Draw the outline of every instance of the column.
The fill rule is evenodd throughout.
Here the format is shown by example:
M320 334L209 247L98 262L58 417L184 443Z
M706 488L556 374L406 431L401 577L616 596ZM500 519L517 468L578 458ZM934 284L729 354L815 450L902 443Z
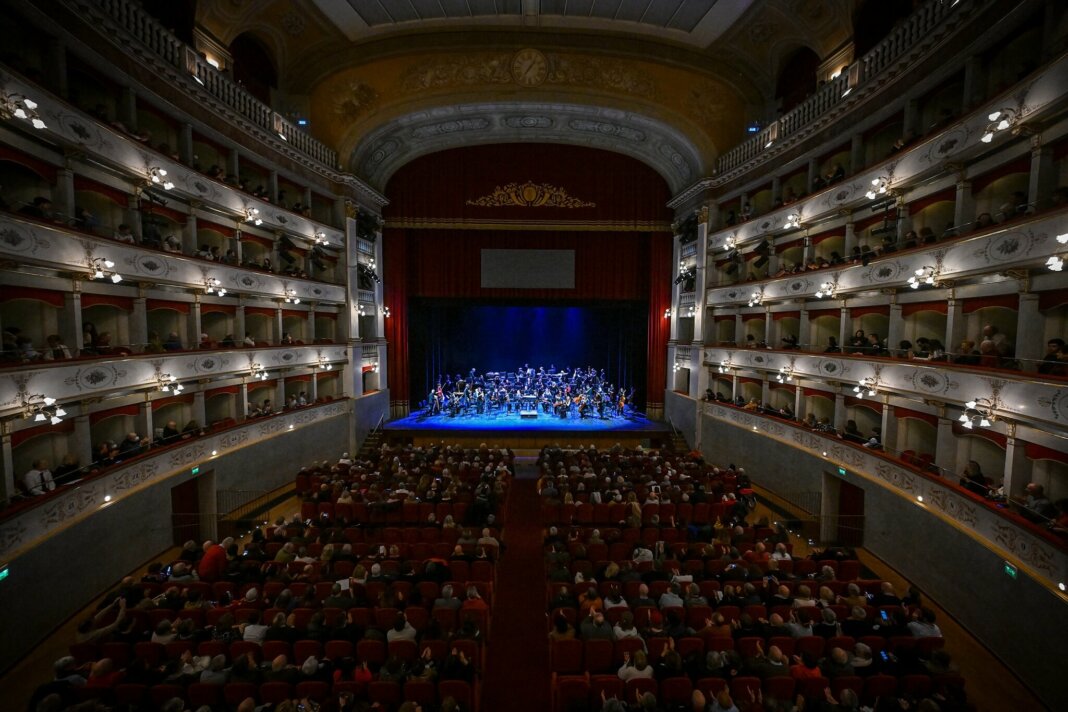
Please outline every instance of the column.
M235 340L239 346L244 338L246 332L245 317L245 312L244 297L241 297L235 311L235 323L234 327L235 331Z
M898 440L898 420L895 414L895 409L889 402L889 396L884 396L881 425L882 437L882 444L885 451L891 454L895 455L900 452Z
M147 300L145 297L145 289L139 285L138 290L138 296L134 298L129 330L130 338L130 343L134 347L135 353L140 353L148 341L147 308Z
M134 430L143 437L154 439L154 428L153 421L152 404L149 398L150 393L146 393L144 402L139 405L137 416L135 418Z
M379 390L386 390L389 384L387 367L388 359L388 355L387 344L383 338L377 342L378 378Z
M679 235L675 235L673 239L672 275L673 279L673 283L671 289L671 310L669 340L672 342L678 341L679 299L681 285L674 280L679 276L679 266L681 250ZM669 373L674 360L668 362L668 367ZM670 390L673 384L669 384Z
M795 384L794 413L794 419L799 422L803 421L806 416L807 402L803 395L803 389L799 382Z
M771 191L771 195L773 210L776 205L781 204L782 198L782 194L781 177L777 175L772 177Z
M191 210L186 218L186 222L182 237L182 244L183 252L188 255L194 254L198 248L198 238L197 217Z
M959 231L963 230L963 226L972 222L975 217L975 204L971 182L966 180L959 180L956 185L955 207L954 214L954 226Z
M239 226L235 232L235 238L232 243L233 244L237 260L236 264L239 266L244 264L242 231Z
M72 280L72 291L64 293L64 307L59 320L60 336L71 351L72 356L78 356L83 346L83 334L80 284L79 280Z
M339 196L334 199L333 210L334 225L341 226L346 226L347 237L346 244L355 244L355 231L354 227L351 231L347 228L348 213L347 208L347 201L343 196Z
M304 340L306 344L314 344L316 339L316 330L315 303L310 303L309 307L306 332Z
M1052 148L1041 144L1041 139L1039 135L1035 135L1030 138L1032 146L1028 196L1031 211L1045 208L1049 206L1053 188L1057 183L1056 170Z
M141 239L142 235L142 225L140 207L140 200L137 195L130 195L127 200L127 205L124 211L124 222L129 225L134 235Z
M673 391L675 387L675 382L676 374L674 368L677 356L677 342L673 339L669 339L667 346L667 357L666 380L665 388L669 391Z
M1003 472L1004 484L1004 490L1007 496L1023 496L1025 492L1025 487L1031 480L1032 466L1026 455L1025 449L1026 443L1018 437L1011 436L1006 439L1005 463Z
M943 471L939 473L945 476L946 472L953 473L957 472L957 439L953 432L953 421L945 416L945 407L941 407L938 421L935 458L935 464Z
M285 377L280 374L276 381L275 392L272 399L273 403L273 410L276 412L280 412L285 406L286 400Z
M732 392L731 396L732 402L736 402L740 392L739 385L739 377L736 372L732 372Z
M904 111L902 136L919 136L922 132L922 127L920 126L921 116L918 99L913 98L908 98L905 104Z
M193 392L192 416L202 427L206 427L210 424L207 422L206 405L206 396L204 391Z
M56 170L56 187L54 203L54 207L57 217L62 217L64 223L69 224L73 219L76 207L76 199L74 185L74 172L67 167Z
M848 418L845 403L845 396L840 385L835 387L835 404L833 422L834 427L840 431L844 430Z
M93 458L93 446L89 418L87 414L84 414L74 417L74 434L72 443L73 451L78 457L80 466L86 467L92 464Z
M240 386L237 401L237 418L241 421L247 419L249 410L248 405L248 387L247 383L243 381Z
M864 137L862 133L856 133L851 136L850 165L850 174L854 174L866 165L865 156L865 148Z
M982 60L976 56L971 56L964 61L964 87L960 114L965 114L982 101L986 93L986 72L983 71Z
M709 369L704 365L704 349L696 345L691 348L690 394L691 396L699 400L704 397L706 391L709 387Z
M739 310L735 316L735 334L734 339L735 345L739 347L744 346L746 342L745 333L745 327L742 315Z
M764 406L770 405L770 389L768 375L767 373L763 373L761 377L761 405Z
M798 339L799 348L803 351L818 351L817 345L812 344L810 328L809 312L807 308L807 303L803 303L800 311Z
M177 141L178 141L177 149L180 161L186 165L192 167L194 162L194 155L192 125L188 123L183 123L179 128Z
M802 239L802 263L807 266L813 257L813 246L810 237L806 235Z
M48 86L57 94L64 99L69 99L69 94L67 76L67 58L66 45L62 40L51 38L48 41L44 59L44 70Z
M806 187L806 191L809 193L813 192L815 180L819 174L819 164L816 158L810 158L808 162L808 171Z
M271 170L268 177L268 184L269 202L276 203L279 189L278 174L277 170Z
M227 159L227 173L231 175L239 181L240 179L240 153L236 148L232 148L229 152Z
M844 237L843 256L847 260L852 258L853 248L858 245L852 215L851 213L845 225Z
M1039 310L1039 298L1037 294L1031 293L1020 293L1019 298L1017 325L1017 332L1015 336L1015 356L1020 359L1024 371L1033 372L1037 370L1037 364L1045 355L1044 321Z
M135 90L132 87L124 86L121 91L121 96L116 108L116 117L131 131L136 131L138 127L137 104L137 98Z
M838 344L844 350L852 337L852 322L850 310L844 301L840 311L840 326Z
M894 354L903 338L904 328L902 313L902 305L898 304L896 300L897 294L891 296L888 331L886 338L887 348Z
M697 352L703 352L702 345L707 342L706 329L707 311L705 307L707 299L707 272L708 226L706 220L702 219L698 224L697 252L694 266L695 274L695 311L693 335L693 345ZM702 209L702 218L707 218L707 211Z
M904 195L897 198L897 233L896 231L898 245L900 248L906 234L911 228L910 206L905 201Z
M3 477L0 483L0 501L6 503L18 493L15 481L13 457L12 436L5 425L5 429L0 439L0 446L2 446L2 457Z
M315 403L318 398L318 388L317 390L318 377L319 371L313 370L311 377L309 396L309 403Z
M763 341L769 346L774 346L773 337L773 315L770 308L770 305L765 305L764 332Z
M202 325L201 306L201 295L198 293L194 295L194 301L190 309L190 314L188 323L191 333L187 341L188 348L199 348L201 334L203 333Z
M311 210L313 203L313 192L310 186L305 186L303 193L303 205L309 210L308 214L311 215L312 214Z
M955 298L952 294L947 302L947 312L946 331L944 344L949 352L957 352L961 342L964 338L964 330L965 320L963 312L963 301Z

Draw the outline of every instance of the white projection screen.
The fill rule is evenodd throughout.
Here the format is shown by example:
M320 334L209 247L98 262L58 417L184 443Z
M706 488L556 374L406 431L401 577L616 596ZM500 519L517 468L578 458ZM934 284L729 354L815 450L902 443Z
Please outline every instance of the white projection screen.
M533 289L575 289L575 250L486 249L481 249L481 288Z

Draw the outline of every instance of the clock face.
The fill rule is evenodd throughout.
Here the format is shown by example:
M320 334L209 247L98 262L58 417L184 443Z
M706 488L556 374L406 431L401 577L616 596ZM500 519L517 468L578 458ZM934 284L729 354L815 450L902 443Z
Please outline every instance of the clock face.
M548 61L545 55L537 49L527 48L516 53L513 59L511 68L513 77L518 84L526 86L536 86L541 84L546 80L548 73Z

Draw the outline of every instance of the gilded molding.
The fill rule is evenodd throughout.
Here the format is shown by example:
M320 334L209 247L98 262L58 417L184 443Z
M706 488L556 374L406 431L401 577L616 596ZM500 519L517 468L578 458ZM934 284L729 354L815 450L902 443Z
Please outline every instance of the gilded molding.
M466 200L467 205L483 207L542 207L579 208L596 207L595 203L586 201L570 196L565 188L553 186L546 183L538 184L528 181L524 183L510 183L503 186L497 186L492 193L473 200Z
M435 218L398 217L389 219L387 223L389 228L424 229L510 230L547 231L567 230L576 231L649 232L671 232L670 224L666 222L650 221L551 221L452 219Z

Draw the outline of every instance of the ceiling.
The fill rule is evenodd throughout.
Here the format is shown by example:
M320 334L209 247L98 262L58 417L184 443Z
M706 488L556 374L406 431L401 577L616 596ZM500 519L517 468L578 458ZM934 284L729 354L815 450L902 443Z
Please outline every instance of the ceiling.
M852 0L198 0L196 26L225 49L239 34L250 33L266 47L277 68L278 89L271 102L278 111L309 118L311 133L346 157L345 167L380 189L399 166L424 153L470 144L533 141L596 146L629 155L655 168L676 192L707 176L716 156L742 140L747 121L773 113L775 84L786 57L800 47L810 47L821 59L836 56L850 41Z

